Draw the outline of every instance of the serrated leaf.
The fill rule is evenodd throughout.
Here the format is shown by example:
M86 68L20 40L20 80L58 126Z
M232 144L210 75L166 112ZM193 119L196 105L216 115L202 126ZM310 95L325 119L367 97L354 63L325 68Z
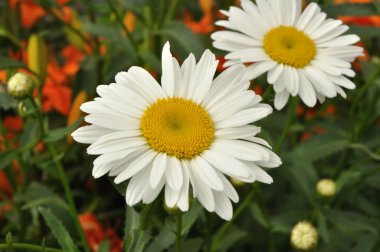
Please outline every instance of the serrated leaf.
M147 231L143 230L133 230L131 233L131 239L127 241L129 242L126 244L129 244L127 251L130 252L140 252L145 251L144 249L147 243L150 241L151 237L151 236Z
M350 144L348 140L340 136L330 135L323 135L325 136L315 137L305 142L298 145L291 153L292 158L297 161L302 160L313 162L329 156L345 149L349 147Z
M67 204L61 199L55 196L53 197L45 197L30 201L22 207L23 210L27 209L44 205L55 205L62 208L67 209L65 210L69 211L69 208Z
M52 232L54 236L55 237L62 248L67 251L79 252L78 248L76 246L67 230L63 224L49 209L45 208L40 208L39 210L43 217L47 225L48 225Z

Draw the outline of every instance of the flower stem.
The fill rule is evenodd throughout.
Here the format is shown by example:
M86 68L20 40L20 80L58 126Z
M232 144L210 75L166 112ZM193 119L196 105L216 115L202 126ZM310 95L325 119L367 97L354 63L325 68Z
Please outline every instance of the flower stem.
M211 248L211 251L218 251L219 247L219 244L222 240L226 232L231 225L232 225L233 221L237 219L240 215L248 206L256 192L253 187L245 198L244 200L239 206L235 212L231 220L227 222L224 223L215 236L213 244Z
M138 52L138 47L136 42L130 32L125 25L122 18L116 8L113 1L111 0L107 0L108 4L112 12L116 17L116 18L123 30L127 37L127 38L136 52ZM141 57L139 53L137 53L137 60L139 65L143 65L144 62Z
M1 243L0 246L0 250L5 249L19 249L23 251L32 251L57 252L64 252L64 250L52 248L43 247L38 245L22 243L12 243L11 245L9 244Z
M84 234L78 219L78 214L73 197L71 191L67 177L63 166L59 159L58 154L53 144L49 143L46 143L49 152L53 159L54 164L59 174L60 179L65 192L66 200L68 201L70 209L70 214L71 214L78 233L80 237L83 247L86 252L90 251ZM37 118L40 129L40 140L42 140L46 134L45 128L43 124L43 121L40 109L36 102L35 102L34 98L29 98L35 110L35 114Z
M298 100L297 98L291 98L290 106L288 110L288 113L286 121L280 136L277 141L273 148L273 149L275 152L279 151L279 150L284 142L291 126L295 117Z
M176 252L181 252L182 250L181 240L182 226L182 212L181 212L177 214L176 223Z

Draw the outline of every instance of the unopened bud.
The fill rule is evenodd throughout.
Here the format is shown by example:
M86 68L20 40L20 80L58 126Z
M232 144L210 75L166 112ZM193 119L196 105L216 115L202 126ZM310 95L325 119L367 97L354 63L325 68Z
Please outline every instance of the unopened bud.
M16 73L16 74L12 76L9 80L7 85L7 89L9 93L13 98L18 99L24 99L28 96L32 94L33 88L34 86L33 81L29 75L22 73Z
M291 232L291 236L290 238L291 244L296 250L301 251L310 251L314 249L317 245L318 243L318 233L316 229L313 225L306 221L301 221L294 226Z
M335 195L336 191L336 184L333 180L329 179L321 179L317 184L316 189L318 193L319 194L324 197L331 197Z

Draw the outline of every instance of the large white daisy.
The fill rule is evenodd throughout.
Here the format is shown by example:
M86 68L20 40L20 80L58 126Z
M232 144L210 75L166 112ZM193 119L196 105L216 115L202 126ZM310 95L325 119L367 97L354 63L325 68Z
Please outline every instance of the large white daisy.
M101 155L94 160L93 176L97 178L107 173L111 176L115 176L115 184L129 180L126 192L126 203L131 206L141 201L147 204L152 202L164 187L165 201L168 207L177 207L183 211L187 211L189 207L189 189L191 184L192 193L208 211L215 212L224 219L230 220L233 212L230 200L238 202L239 196L227 178L232 177L245 182L259 181L265 183L272 183L272 178L260 167L271 168L281 165L281 159L270 150L270 146L256 135L260 132L260 128L249 124L264 118L272 112L270 105L260 104L261 98L248 90L249 82L242 79L245 69L244 65L236 65L226 70L213 80L218 61L208 49L197 64L192 54L180 65L170 52L170 45L166 42L162 55L162 72L161 85L145 70L139 67L132 67L126 72L121 72L116 75L116 83L98 86L97 91L100 97L82 105L81 109L88 114L84 120L92 125L79 128L72 135L75 140L81 143L91 144L87 150L90 155Z
M307 106L312 107L316 104L317 99L322 103L326 97L332 98L339 94L345 98L346 94L342 88L354 89L356 85L345 76L352 77L356 74L351 69L351 62L358 56L362 54L363 48L351 45L359 41L359 37L355 35L341 35L348 30L348 26L342 24L341 20L326 19L326 15L316 3L310 3L301 13L302 0L256 0L256 5L248 0L241 0L242 9L235 7L230 7L229 11L221 11L229 18L215 23L233 31L217 31L211 35L214 47L230 52L226 55L227 61L224 66L228 66L238 63L255 63L247 68L245 78L253 79L267 72L267 82L272 84L275 92L275 109L283 109L290 96L299 96Z

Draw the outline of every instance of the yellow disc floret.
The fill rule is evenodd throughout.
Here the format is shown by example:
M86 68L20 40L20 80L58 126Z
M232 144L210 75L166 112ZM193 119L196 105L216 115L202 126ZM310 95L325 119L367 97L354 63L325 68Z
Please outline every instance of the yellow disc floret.
M143 135L152 149L158 152L165 153L170 156L174 156L179 159L191 159L208 148L214 139L214 126L209 114L204 108L190 100L179 98L158 99L156 102L146 109L142 117L140 126Z
M269 55L271 59L277 62L297 68L303 68L308 65L314 58L316 54L317 50L316 46L313 40L307 35L303 32L293 27L285 26L280 26L272 29L265 35L263 47L265 52Z

